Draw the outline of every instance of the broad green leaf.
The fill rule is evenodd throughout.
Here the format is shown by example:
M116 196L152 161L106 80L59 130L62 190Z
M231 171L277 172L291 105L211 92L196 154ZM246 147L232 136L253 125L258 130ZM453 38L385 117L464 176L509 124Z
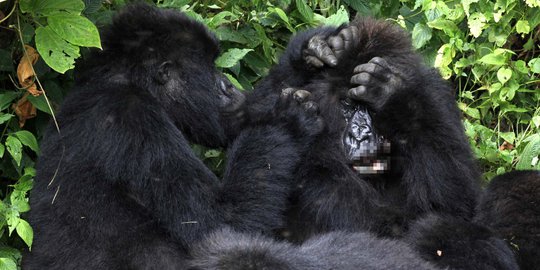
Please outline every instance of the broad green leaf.
M484 56L480 59L478 60L479 62L491 65L501 66L502 65L506 62L506 57L502 54L491 53Z
M20 220L20 216L19 212L15 211L11 208L9 208L5 213L6 222L8 226L8 228L9 236L16 228L16 227Z
M75 59L80 56L79 49L77 46L70 44L49 27L39 27L36 31L36 36L35 38L37 50L47 64L56 71L60 73L63 73L74 67Z
M487 20L484 14L480 13L473 13L468 19L468 25L471 33L475 38L480 36L486 24Z
M2 158L5 152L5 146L2 144L0 144L0 158Z
M13 101L18 97L19 97L19 93L11 91L7 91L0 94L0 110L3 110L10 106Z
M0 270L18 270L16 262L11 258L2 258L4 257L0 258Z
M468 17L469 15L470 6L472 3L476 3L480 1L478 0L462 0L461 3L465 12Z
M526 64L523 60L519 60L514 62L514 66L517 71L521 73L526 74L529 72L529 69Z
M51 110L49 108L44 96L43 95L35 97L36 96L29 95L27 98L38 110L51 114Z
M325 24L328 25L339 26L341 25L349 22L349 15L347 11L343 5L342 5L337 11L336 13L330 16L325 20Z
M222 54L221 56L217 58L215 62L217 67L225 68L229 68L233 66L247 54L249 52L254 50L250 49L243 49L233 48Z
M95 13L101 8L103 0L84 0L84 3L85 7L83 11L84 14L91 14Z
M430 40L432 36L432 32L430 28L424 24L420 23L417 23L414 27L412 34L412 40L413 46L417 49L422 47Z
M499 81L503 84L504 84L511 78L512 74L512 70L508 68L502 67L498 70L497 75L497 77Z
M531 31L528 21L524 20L519 20L516 24L516 29L517 33L526 34L527 34Z
M14 116L13 114L1 113L0 114L0 124L2 124L9 120Z
M39 147L36 139L34 135L30 132L25 130L21 130L14 133L15 136L19 139L22 144L27 146L33 150L34 152L39 154Z
M514 143L516 137L514 132L503 132L499 133L502 138L507 142L510 143Z
M81 0L20 0L20 7L21 11L25 13L28 12L39 15L48 16L62 12L66 12L74 14L80 14L84 8L84 2Z
M89 20L83 16L64 13L50 16L46 19L49 23L48 27L65 40L74 45L89 47L94 47L101 48L100 37L96 26Z
M11 135L9 135L6 140L5 144L9 153L10 153L13 158L19 167L22 157L22 145L18 138L15 137Z
M229 23L238 19L238 16L233 13L229 11L223 11L210 18L206 23L206 25L212 29L214 29L220 25L227 23Z
M516 166L516 169L522 170L527 169L531 169L533 166L532 161L533 163L533 159L537 158L540 154L540 134L535 134L526 139L530 142L528 142L519 158L519 160Z
M26 192L16 190L11 193L10 199L13 210L14 209L20 213L28 212L30 210L30 206L26 197Z
M534 58L529 61L528 64L532 72L536 73L540 73L540 58Z
M305 0L295 0L296 6L299 12L302 16L305 22L309 22L313 21L314 15L314 14L312 10L307 4Z
M528 6L532 8L535 7L540 7L540 0L525 0L525 1Z
M32 244L33 240L33 231L30 225L26 220L20 219L20 220L16 228L17 233L26 244L31 249Z
M533 117L532 118L532 122L535 126L536 128L540 128L540 116L535 116Z

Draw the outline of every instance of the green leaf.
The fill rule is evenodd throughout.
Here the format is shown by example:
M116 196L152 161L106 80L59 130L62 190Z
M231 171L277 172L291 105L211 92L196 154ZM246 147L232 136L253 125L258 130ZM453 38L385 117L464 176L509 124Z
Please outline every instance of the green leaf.
M506 58L504 54L501 54L491 53L484 56L480 59L478 61L482 63L492 65L501 66L506 62Z
M217 67L225 68L229 68L233 66L247 54L249 52L254 50L250 49L244 49L232 48L234 49L230 49L226 52L216 59L215 63Z
M14 116L13 114L1 113L0 114L0 124L2 124L9 120Z
M26 244L31 249L32 244L33 240L33 231L30 225L26 220L20 219L20 220L16 228L17 233Z
M235 77L230 74L226 73L223 73L228 79L237 89L244 90L243 86L241 85Z
M27 146L32 149L35 153L39 154L39 147L36 139L34 135L30 132L25 130L22 130L15 133L14 134L20 141L22 144Z
M36 36L35 38L37 50L43 58L46 63L57 72L62 73L74 67L75 59L80 56L79 47L76 46L69 43L60 36L48 26L44 27L39 27L36 31Z
M18 270L16 262L11 258L0 258L0 270Z
M30 94L27 98L32 104L33 105L39 110L49 114L52 114L50 109L49 108L44 96L42 95L36 97L31 95Z
M0 144L0 158L2 158L5 152L5 146L2 144Z
M417 49L418 49L422 47L430 40L432 36L432 32L430 28L424 24L420 23L416 23L414 27L412 34L412 40L413 46Z
M101 8L103 0L84 0L84 3L85 7L83 11L84 14L91 14L95 13Z
M0 95L0 110L3 110L7 108L19 95L19 93L11 91L8 91L1 94Z
M499 134L506 142L510 143L514 143L516 137L514 132L500 132Z
M497 77L499 81L503 84L504 84L511 78L512 74L512 70L508 68L502 67L498 70L497 75Z
M517 71L521 73L526 74L529 72L529 69L526 64L525 61L521 60L518 60L514 62L514 66Z
M337 12L327 18L326 17L325 24L327 25L340 26L349 22L349 15L347 11L343 5L337 10Z
M484 14L480 13L473 13L468 19L468 25L471 33L475 38L480 36L486 24L487 20Z
M19 167L22 157L22 145L18 138L15 137L11 135L9 135L6 140L5 144L7 148L8 152L9 152L16 162Z
M532 118L532 122L535 126L536 128L540 128L540 116L535 116L533 117Z
M71 44L80 46L101 48L100 37L96 26L88 19L82 16L65 13L49 16L47 20L49 24L48 26L61 37L66 40Z
M84 4L82 0L20 0L20 7L21 11L25 13L28 12L45 16L48 16L62 12L66 12L74 14L80 14L84 8Z
M213 150L209 150L205 152L204 157L207 158L212 158L219 157L221 153L220 151L212 149Z
M534 134L527 138L528 142L519 158L519 160L515 168L519 170L532 169L533 165L533 161L536 157L536 160L540 154L540 134Z
M314 14L312 10L307 4L305 0L295 0L296 6L299 12L302 16L305 22L309 22L313 21L314 15Z
M524 20L519 20L516 24L516 29L517 33L526 34L528 34L530 31L531 30L528 21Z
M532 58L528 63L529 66L532 72L536 73L540 73L540 58Z

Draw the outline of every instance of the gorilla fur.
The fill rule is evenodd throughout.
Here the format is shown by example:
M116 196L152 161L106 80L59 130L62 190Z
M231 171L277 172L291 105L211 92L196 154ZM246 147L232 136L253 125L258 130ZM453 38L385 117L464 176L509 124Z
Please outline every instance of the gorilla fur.
M292 197L286 234L292 234L291 238L300 241L322 232L337 230L357 231L370 230L381 235L394 236L402 235L410 222L427 213L441 213L468 220L473 217L479 187L478 182L479 174L461 123L461 114L455 103L453 91L434 69L426 67L417 53L413 51L408 34L398 27L388 22L362 18L351 22L349 26L337 28L324 27L298 34L292 41L276 67L248 99L251 119L265 114L277 98L276 89L291 87L310 91L314 100L318 102L327 127L304 157L296 175L297 189ZM344 132L348 132L342 111L348 97L353 102L367 107L373 119L374 130L391 142L390 169L384 174L360 174L352 169L351 161L343 149L342 140ZM337 65L320 68L305 64L305 51L314 35L326 40L339 35L348 27L356 27L350 47L337 57ZM364 92L353 90L364 86Z
M499 237L503 238L516 253L520 269L525 270L530 270L537 269L540 265L540 171L526 170L524 171L514 171L500 175L491 180L480 200L478 208L478 213L475 219L478 223L491 227Z
M75 85L65 100L57 116L60 132L51 125L42 141L42 153L37 164L37 174L30 198L32 210L28 218L36 232L32 250L24 254L23 269L185 269L187 250L208 233L225 226L230 226L241 232L267 233L284 225L282 217L294 172L300 157L312 138L320 131L320 119L304 110L288 97L284 97L271 118L264 119L238 130L245 120L242 113L244 97L215 68L214 61L218 53L218 41L203 25L178 12L158 9L144 4L129 5L116 15L111 25L102 32L103 50L93 52L80 67ZM223 179L218 179L193 153L188 142L212 146L229 146L227 167Z
M476 270L519 270L515 257L512 251L501 238L500 238L490 229L484 226L468 221L461 220L454 217L449 217L429 215L414 222L404 239L407 242L418 252L422 258L442 268Z
M244 234L240 234L228 229L223 229L212 234L204 241L194 247L191 253L193 257L192 266L194 270L236 270L259 269L286 270L329 270L333 269L348 270L431 269L439 269L424 261L406 244L397 240L379 239L368 233L355 233L335 232L319 235L298 246L285 242L278 242L264 236L251 236Z

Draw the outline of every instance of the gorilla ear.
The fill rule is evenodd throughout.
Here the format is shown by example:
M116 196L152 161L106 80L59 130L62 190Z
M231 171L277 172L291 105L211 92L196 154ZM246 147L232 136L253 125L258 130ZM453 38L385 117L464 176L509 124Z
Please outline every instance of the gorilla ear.
M172 62L170 61L166 61L160 64L154 77L159 84L163 85L167 83L170 79L170 71L172 64Z

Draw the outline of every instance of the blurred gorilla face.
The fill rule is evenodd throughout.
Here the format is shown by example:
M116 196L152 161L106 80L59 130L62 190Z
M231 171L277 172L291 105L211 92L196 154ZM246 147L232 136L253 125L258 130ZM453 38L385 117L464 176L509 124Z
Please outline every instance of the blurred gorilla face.
M348 156L352 166L352 169L361 174L366 174L385 173L389 168L390 142L381 136L378 135L374 129L371 117L367 109L363 106L359 104L353 103L345 99L342 103L342 110L346 123L346 127L343 133L342 141L345 151Z

